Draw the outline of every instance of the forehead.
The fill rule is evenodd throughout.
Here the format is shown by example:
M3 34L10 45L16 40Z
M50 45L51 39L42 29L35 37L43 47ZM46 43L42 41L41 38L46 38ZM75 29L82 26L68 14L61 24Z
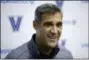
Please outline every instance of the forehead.
M58 21L62 22L62 14L59 12L57 12L53 14L45 13L42 15L42 21L45 22L49 21L54 22L58 22L56 21L60 22Z

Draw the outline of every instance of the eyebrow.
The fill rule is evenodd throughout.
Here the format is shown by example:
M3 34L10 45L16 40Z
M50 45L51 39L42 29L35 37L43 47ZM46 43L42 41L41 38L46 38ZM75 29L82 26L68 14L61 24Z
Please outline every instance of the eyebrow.
M52 25L53 22L51 21L46 21L48 22L44 22L44 26L48 25Z
M62 26L63 23L59 21L57 24L58 25Z
M53 22L51 21L46 21L48 22L44 22L43 26L44 24L44 26L49 25L53 25ZM62 22L59 21L59 23L58 21L56 25L58 25L62 26Z

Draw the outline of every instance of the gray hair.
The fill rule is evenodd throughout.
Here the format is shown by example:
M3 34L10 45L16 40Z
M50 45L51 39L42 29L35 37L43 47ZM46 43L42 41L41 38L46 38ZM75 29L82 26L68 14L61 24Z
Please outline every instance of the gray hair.
M47 13L53 14L57 12L60 12L62 15L61 9L60 9L54 4L50 3L46 3L44 4L43 4L37 7L35 11L35 20L38 21L42 19L42 14Z

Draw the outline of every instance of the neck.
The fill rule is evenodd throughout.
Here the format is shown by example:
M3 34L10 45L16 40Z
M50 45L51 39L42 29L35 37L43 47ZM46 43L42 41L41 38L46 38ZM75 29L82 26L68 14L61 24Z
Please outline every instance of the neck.
M51 51L51 48L48 47L40 42L39 41L43 40L41 39L36 36L36 40L35 41L39 51L43 53L44 54L49 55Z
M51 51L51 48L43 47L38 46L38 50L44 54L47 55L49 55Z

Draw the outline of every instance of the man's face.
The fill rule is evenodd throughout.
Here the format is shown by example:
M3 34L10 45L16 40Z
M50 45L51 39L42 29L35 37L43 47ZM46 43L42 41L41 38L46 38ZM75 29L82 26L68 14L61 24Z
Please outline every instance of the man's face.
M36 30L37 33L36 34L38 35L39 41L40 44L45 46L53 48L54 47L55 47L61 35L62 29L62 17L61 13L57 12L54 14L48 14L46 13L42 15L42 20L38 25L38 26Z

